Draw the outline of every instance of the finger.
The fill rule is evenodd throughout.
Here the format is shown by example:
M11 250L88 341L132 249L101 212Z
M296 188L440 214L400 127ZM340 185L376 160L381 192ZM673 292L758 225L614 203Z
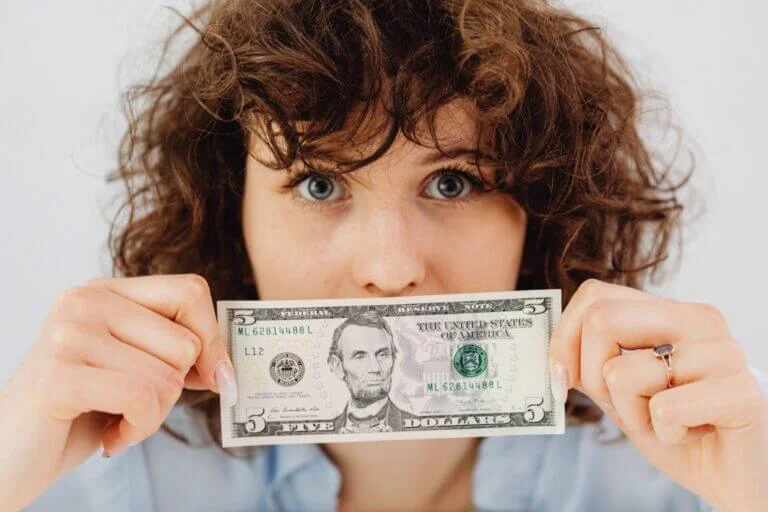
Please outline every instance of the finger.
M123 416L119 424L125 424L123 432L117 431L118 423L108 427L104 440L105 451L112 453L121 447L141 440L155 432L164 419L155 387L147 380L134 375L110 369L93 367L84 365L60 364L48 376L57 389L56 393L52 395L51 409L50 413L53 418L70 421L86 412L97 411Z
M81 342L87 346L82 359L86 364L96 367L110 369L143 377L152 382L158 391L162 409L167 410L176 403L184 384L183 375L175 368L146 352L127 344L108 334L97 335L87 331L82 334L83 338Z
M743 352L736 341L729 339L709 339L675 344L671 360L676 385L688 384L712 376L723 376L737 373L746 368L746 361ZM655 356L652 349L638 349L626 351L606 361L602 369L605 382L612 396L619 395L636 395L648 398L668 388L666 364Z
M649 404L652 424L658 438L668 444L676 444L682 441L689 429L709 425L723 430L724 436L730 430L746 429L766 420L766 410L765 399L760 388L752 375L747 370L734 375L710 378L682 386L671 388L656 394L651 398Z
M607 361L603 367L603 374L610 393L611 402L622 422L625 432L648 433L653 431L649 408L649 398L667 388L668 384L665 365L655 357L651 349L640 349L626 352ZM692 342L675 345L675 351L672 357L674 376L678 386L701 380L708 377L734 374L742 370L746 365L743 354L734 340L706 340L699 342ZM692 435L687 437L687 441L701 437Z
M586 310L582 322L581 364L580 373L582 386L592 398L602 401L610 401L610 394L604 376L603 367L608 360L621 354L622 348L637 349L655 346L664 343L683 344L687 340L695 340L714 336L726 338L729 330L719 313L716 320L712 319L714 309L704 306L662 299L646 300L617 299L597 301Z
M209 389L206 383L204 382L197 369L193 367L185 377L184 386L185 388L195 390L205 390Z
M566 388L570 388L576 385L580 380L581 342L582 320L585 312L595 301L609 299L651 299L650 295L638 290L622 286L605 283L595 279L591 279L582 283L569 302L555 328L550 341L550 366L552 374L564 373Z
M100 289L94 292L99 294L97 300L105 322L105 335L115 337L125 343L148 353L185 374L198 358L203 344L193 331L139 304L109 290Z
M124 451L129 447L151 436L160 428L166 416L168 411L163 411L156 396L152 395L147 398L142 397L135 400L147 406L141 415L129 415L125 413L119 420L112 423L104 430L102 443L106 456L116 455Z
M232 367L225 345L219 334L210 291L207 282L200 276L193 274L163 275L145 276L120 279L101 279L90 282L91 285L105 287L122 296L146 307L165 317L186 327L196 334L202 345L200 354L195 364L201 378L208 388L215 391L220 391L216 381L216 369L221 366L227 368L218 372L231 380L230 385L234 386Z
M613 410L614 419L627 436L640 446L649 443L658 443L659 437L654 429L649 410L650 408L650 399L646 397L635 396L627 399L624 413L619 413L617 408ZM685 444L697 440L714 431L715 427L708 425L702 425L696 427L688 428L677 440L674 444ZM626 413L627 406L632 405L637 412L635 417Z

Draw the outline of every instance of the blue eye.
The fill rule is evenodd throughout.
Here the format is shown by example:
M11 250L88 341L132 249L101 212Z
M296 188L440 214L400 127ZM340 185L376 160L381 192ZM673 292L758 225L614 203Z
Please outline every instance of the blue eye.
M438 174L430 181L426 189L426 193L431 197L437 199L460 199L468 195L473 191L474 183L462 173L449 171Z
M316 202L326 202L341 199L343 191L341 185L336 181L329 177L316 175L310 175L300 181L297 185L298 192L305 200Z

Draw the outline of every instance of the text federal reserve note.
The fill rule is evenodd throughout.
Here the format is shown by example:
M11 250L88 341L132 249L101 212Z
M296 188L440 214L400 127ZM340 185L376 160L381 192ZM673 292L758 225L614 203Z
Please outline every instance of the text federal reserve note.
M553 402L548 373L549 339L561 312L561 290L528 290L522 291L369 299L293 301L217 301L219 325L235 368L239 397L236 406L221 409L222 437L224 447L288 443L312 443L427 438L533 434L560 434L564 432L564 405Z

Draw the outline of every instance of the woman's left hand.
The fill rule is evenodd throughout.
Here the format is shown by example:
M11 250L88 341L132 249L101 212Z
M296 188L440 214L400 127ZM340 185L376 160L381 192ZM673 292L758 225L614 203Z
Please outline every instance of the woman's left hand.
M749 369L742 349L731 337L723 316L716 308L703 304L681 302L654 296L631 288L591 280L582 284L572 298L552 336L550 354L553 392L560 379L565 381L560 394L573 387L586 394L603 409L656 468L721 510L764 510L768 499L768 401ZM669 388L665 364L654 355L652 348L663 344L672 344L675 350L671 362L674 373L674 385ZM633 349L622 354L621 349Z

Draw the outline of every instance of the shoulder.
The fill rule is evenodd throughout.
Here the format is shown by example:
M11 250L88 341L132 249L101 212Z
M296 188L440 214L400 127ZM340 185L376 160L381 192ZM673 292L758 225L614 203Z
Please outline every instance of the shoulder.
M112 511L132 511L197 510L201 503L217 502L223 510L258 509L269 477L265 450L250 454L228 454L207 435L206 427L192 415L180 408L174 408L166 423L170 428L186 437L190 442L186 443L161 430L143 442L114 457L104 460L98 452L80 466L57 481L27 509L32 511L69 510L81 512Z
M645 460L628 439L621 437L619 429L605 416L599 423L568 426L565 434L556 436L516 436L487 438L481 446L474 474L478 504L481 509L495 509L509 503L522 510L589 510L593 512L624 510L632 510L637 512L662 510L699 511L711 510L699 498L659 472ZM528 486L512 486L509 482L531 482Z
M60 477L47 490L25 509L26 511L75 510L84 512L109 510L119 511L152 510L152 496L144 456L141 445L137 445L118 456L106 459L98 451L74 470Z

